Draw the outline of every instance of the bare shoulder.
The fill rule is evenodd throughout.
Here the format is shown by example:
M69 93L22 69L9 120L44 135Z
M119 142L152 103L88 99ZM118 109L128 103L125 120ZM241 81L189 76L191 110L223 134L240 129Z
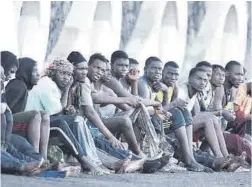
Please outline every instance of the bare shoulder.
M108 87L104 85L101 86L101 91L107 93L111 94L109 95L117 96L113 90Z

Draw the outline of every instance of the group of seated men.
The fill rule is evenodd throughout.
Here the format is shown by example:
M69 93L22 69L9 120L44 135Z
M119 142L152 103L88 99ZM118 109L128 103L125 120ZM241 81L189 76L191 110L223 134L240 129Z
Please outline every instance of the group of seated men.
M131 172L153 173L161 170L168 164L171 157L176 158L187 170L199 172L228 171L233 171L251 164L251 128L252 98L251 94L252 82L245 81L245 70L239 62L231 61L226 64L225 68L219 65L213 65L206 61L202 61L190 70L187 83L178 84L180 68L176 62L170 61L164 64L158 57L150 57L145 61L144 74L140 77L139 63L134 58L129 58L126 52L117 50L111 56L110 61L100 53L93 54L87 61L80 52L75 51L71 52L66 59L58 58L48 65L43 73L39 74L37 62L30 57L18 58L9 51L1 51L1 168L3 173L38 174L46 170L71 170L86 172L96 175ZM64 157L57 157L57 151L64 154Z

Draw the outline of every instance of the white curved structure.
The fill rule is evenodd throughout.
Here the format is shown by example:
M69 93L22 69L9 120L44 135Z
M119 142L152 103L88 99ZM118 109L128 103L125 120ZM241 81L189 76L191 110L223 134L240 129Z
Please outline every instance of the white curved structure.
M238 1L223 1L215 2L209 1L204 2L205 14L200 25L196 36L187 43L188 35L188 2L182 1L143 1L133 30L128 42L124 49L130 56L135 58L140 62L142 67L146 58L150 56L158 56L165 62L171 60L177 61L184 71L181 79L187 78L187 71L199 61L204 60L223 65L230 60L237 60L243 64L247 68L251 68L251 58L245 61L246 54L249 53L247 48L248 16L248 2ZM109 58L111 53L119 48L121 36L122 14L122 2L118 1L74 1L68 14L57 41L47 59L51 62L56 56L65 57L73 50L80 51L87 59L93 52L100 52ZM42 70L45 64L44 61L48 44L51 10L51 6L50 2L42 1L20 2L0 1L0 22L2 26L0 37L0 49L14 52L18 57L27 56L31 57L38 61ZM249 73L248 78L252 77Z
M19 57L30 57L34 59L39 62L39 69L41 70L43 69L44 59L46 54L48 37L49 35L50 11L50 2L42 1L44 2L29 2L23 2L21 14L18 24L18 41Z

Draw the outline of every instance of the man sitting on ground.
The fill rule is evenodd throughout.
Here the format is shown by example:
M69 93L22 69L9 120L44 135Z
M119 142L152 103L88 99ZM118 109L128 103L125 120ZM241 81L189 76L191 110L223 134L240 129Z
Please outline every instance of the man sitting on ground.
M89 170L91 174L106 174L110 173L106 168L102 168L102 164L97 155L92 136L89 130L82 117L78 116L70 115L63 115L68 110L67 105L68 96L70 87L72 85L73 79L72 75L73 73L73 65L65 59L55 59L49 66L46 70L45 74L38 82L38 83L29 93L26 106L26 110L43 110L48 112L50 116L51 129L59 129L64 132L68 138L64 138L64 150L65 152L75 156L80 163L84 171ZM65 148L66 147L71 147L69 149Z
M167 87L167 91L165 92L158 92L157 97L158 100L163 102L162 103L164 108L168 110L172 110L172 109L176 108L180 110L182 114L180 119L185 119L183 120L187 121L191 119L192 122L192 118L191 115L186 108L184 108L186 105L185 101L182 100L177 98L178 96L178 88L177 83L179 76L179 67L176 62L170 61L165 64L162 75L162 80L161 80ZM196 161L200 163L217 171L218 171L225 167L228 163L228 159L218 159L206 152L202 152L198 150L197 151L193 150L194 156ZM180 145L173 145L178 148L177 150L179 153L177 152L179 155L180 153ZM170 123L167 124L170 125ZM166 125L165 128L167 128ZM192 138L191 141L192 143Z
M142 149L145 154L146 152L150 158L156 156L161 155L162 151L158 147L156 135L151 121L145 121L150 118L143 116L143 111L142 107L135 109L129 106L137 107L138 103L138 98L131 95L131 97L118 97L110 91L108 91L108 88L96 79L98 72L95 71L93 65L95 63L91 63L89 66L88 76L93 84L98 94L92 94L93 99L95 104L115 104L123 110L127 112L115 114L112 118L103 119L104 124L109 128L115 126L118 122L118 118L127 118L127 121L129 124L130 129L134 130L132 124L133 122L134 126L140 128L142 132L147 132L146 137L150 143L146 144L139 146L144 147L147 149ZM104 59L103 62L105 64L95 64L101 68L106 68L106 64L107 60ZM136 104L132 104L132 101L137 101ZM137 138L139 139L140 135L136 134ZM135 137L135 134L133 130L133 136ZM91 62L92 58L88 61ZM126 120L122 120L122 122L124 121ZM131 102L127 102L130 101L131 99Z
M186 102L180 99L176 99L171 103L165 102L162 100L168 100L167 95L168 87L164 84L160 82L162 75L162 64L161 60L156 57L149 57L146 61L144 71L144 76L140 78L138 86L139 86L139 93L142 97L154 100L158 98L157 93L161 94L159 99L164 105L164 110L171 112L172 116L172 122L170 127L166 128L168 132L174 132L180 143L182 149L183 160L188 170L197 171L205 171L205 167L195 161L193 154L192 141L192 121L190 112L184 108L186 107ZM170 81L172 78L174 82L170 82L170 87L174 87L176 80L178 77L178 68L177 64L173 62L168 62L163 74L163 80ZM171 92L171 96L168 96L171 101L172 94Z

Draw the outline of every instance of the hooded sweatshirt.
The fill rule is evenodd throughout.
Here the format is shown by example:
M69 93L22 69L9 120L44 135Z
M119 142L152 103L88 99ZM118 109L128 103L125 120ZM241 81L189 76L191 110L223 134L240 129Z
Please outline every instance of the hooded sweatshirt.
M28 91L32 89L34 85L31 84L32 71L36 65L36 61L30 58L22 58L20 59L19 60L19 67L16 73L16 78L12 80L7 84L6 89L6 97L7 103L11 110L13 114L17 113L22 112L25 110L26 102L27 104Z

